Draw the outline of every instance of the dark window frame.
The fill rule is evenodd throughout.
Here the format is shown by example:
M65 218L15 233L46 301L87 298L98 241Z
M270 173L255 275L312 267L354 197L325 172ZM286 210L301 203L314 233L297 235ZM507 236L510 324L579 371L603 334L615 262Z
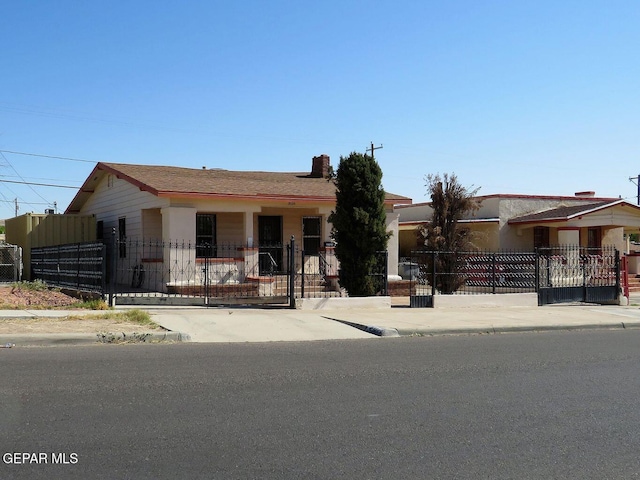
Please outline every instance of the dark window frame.
M598 249L602 247L602 227L588 227L587 232L587 247L590 248L598 248Z
M550 247L550 228L545 226L536 226L533 230L534 244L534 248L546 248Z
M217 219L216 214L210 213L196 213L196 258L213 258L217 257Z
M322 216L305 216L302 218L303 246L304 255L318 255L322 244L321 242L322 236ZM305 221L317 221L317 233L314 231L310 233L305 227Z

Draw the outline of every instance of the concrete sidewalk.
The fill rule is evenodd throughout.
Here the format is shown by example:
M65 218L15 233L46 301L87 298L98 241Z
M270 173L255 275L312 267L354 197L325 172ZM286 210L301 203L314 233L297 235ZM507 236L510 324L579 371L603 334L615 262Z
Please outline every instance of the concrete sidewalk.
M556 305L540 307L455 307L428 309L402 307L317 310L298 310L263 308L146 307L153 320L169 331L165 336L165 340L201 342L247 342L298 341L377 338L391 336L491 333L606 328L640 328L640 308L636 306ZM0 345L11 343L24 345L96 343L96 334L76 335L62 333L53 335L12 335L0 334ZM0 311L0 317L63 316L69 312L62 311Z
M323 340L354 338L373 338L403 335L432 335L537 331L603 328L640 328L640 307L585 305L552 305L543 307L527 307L423 308L392 307L388 308L345 308L329 310L298 310L242 308L147 308L153 320L169 330L187 333L193 342L253 342Z
M603 328L640 328L640 307L581 305L556 305L541 307L499 307L422 309L397 307L374 309L362 308L306 311L282 309L228 308L203 308L176 309L171 307L147 309L157 323L170 330L187 333L193 342L241 342L318 340L360 338L372 338L392 336L490 333Z

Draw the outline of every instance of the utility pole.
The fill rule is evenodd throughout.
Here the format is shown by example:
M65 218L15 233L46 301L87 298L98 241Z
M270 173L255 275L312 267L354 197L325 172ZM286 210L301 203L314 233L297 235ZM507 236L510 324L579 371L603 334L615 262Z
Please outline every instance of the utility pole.
M18 216L19 208L18 200L19 199L15 198L15 214L16 218Z
M372 141L371 143L371 147L367 149L366 148L366 152L371 152L371 156L373 160L375 160L374 155L374 151L378 149L382 149L383 147L382 143L380 146L376 147L374 147L374 143Z
M640 205L640 174L636 177L629 177L629 180L634 183L637 187L637 204Z

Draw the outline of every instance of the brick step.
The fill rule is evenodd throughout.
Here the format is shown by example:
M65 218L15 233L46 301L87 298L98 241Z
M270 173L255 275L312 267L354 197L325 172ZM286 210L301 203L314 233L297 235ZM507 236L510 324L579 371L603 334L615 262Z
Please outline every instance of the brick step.
M305 295L310 294L322 294L334 292L339 294L339 292L335 292L335 290L328 289L324 287L311 287L305 286L304 291ZM287 288L276 288L273 293L277 296L283 296L287 295ZM294 289L296 295L301 295L302 290L299 286Z

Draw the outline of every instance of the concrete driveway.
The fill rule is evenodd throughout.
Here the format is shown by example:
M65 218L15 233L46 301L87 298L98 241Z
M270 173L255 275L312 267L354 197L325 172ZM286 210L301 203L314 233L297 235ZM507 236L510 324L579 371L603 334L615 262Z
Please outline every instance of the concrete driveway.
M193 342L245 342L278 341L306 341L313 340L379 338L377 336L327 318L317 311L309 312L296 310L243 308L175 308L168 307L164 308L145 308L155 322L170 330L188 334Z

